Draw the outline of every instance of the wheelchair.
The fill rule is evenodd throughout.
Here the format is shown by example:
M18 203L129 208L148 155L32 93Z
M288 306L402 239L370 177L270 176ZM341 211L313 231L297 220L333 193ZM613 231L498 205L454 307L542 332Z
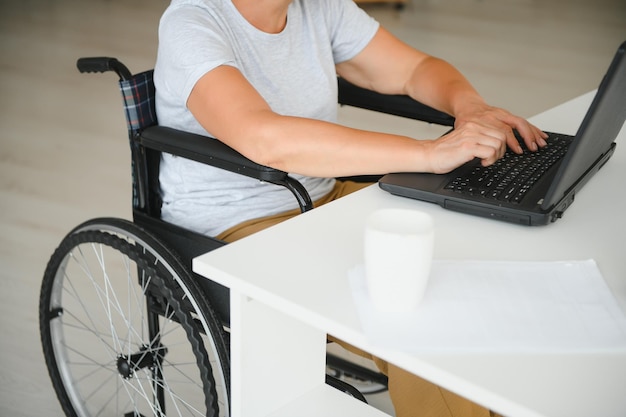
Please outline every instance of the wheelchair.
M48 372L60 403L67 416L230 416L229 289L192 273L191 260L196 256L223 246L223 242L160 220L159 164L161 153L166 152L288 188L303 212L312 209L313 204L305 188L286 173L254 163L219 141L158 125L154 106L155 92L151 70L133 75L126 66L114 58L80 58L76 64L80 72L116 72L123 98L131 153L133 221L115 218L96 218L78 225L64 237L48 262L41 285L39 315L41 341ZM382 95L359 88L339 78L339 103L449 126L454 124L453 118L403 96ZM330 355L328 359L327 383L364 401L363 395L351 385L358 384L365 393L386 389L386 376Z

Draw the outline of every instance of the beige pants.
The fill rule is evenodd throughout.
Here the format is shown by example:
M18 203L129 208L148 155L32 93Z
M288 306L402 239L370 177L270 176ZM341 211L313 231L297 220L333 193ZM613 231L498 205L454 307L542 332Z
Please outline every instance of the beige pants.
M488 410L472 402L435 385L402 369L369 354L329 335L329 340L336 342L348 350L374 361L378 367L389 379L389 392L397 417L490 417L495 415ZM288 212L244 222L229 229L216 237L227 242L232 242L295 216L301 212L298 210L293 210ZM338 181L334 189L326 196L313 204L317 207L370 185L366 183L344 182Z

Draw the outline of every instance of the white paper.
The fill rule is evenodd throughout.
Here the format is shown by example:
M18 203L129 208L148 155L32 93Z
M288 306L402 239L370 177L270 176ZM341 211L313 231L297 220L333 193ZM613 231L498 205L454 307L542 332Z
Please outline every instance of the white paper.
M435 261L424 299L416 311L411 313L385 313L377 311L370 302L362 264L350 270L349 276L354 298L365 333L372 343L380 346L415 352L478 351L518 352L523 351L560 352L590 350L626 350L626 318L606 284L594 260L568 262L497 262L475 261Z

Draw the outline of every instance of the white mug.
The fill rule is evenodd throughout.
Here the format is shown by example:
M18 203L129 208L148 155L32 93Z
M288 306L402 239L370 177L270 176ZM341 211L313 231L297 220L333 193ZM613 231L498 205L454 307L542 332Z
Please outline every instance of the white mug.
M432 262L434 239L434 223L431 216L420 211L404 209L382 209L372 213L367 220L365 229L364 244L365 274L368 290L372 303L378 310L388 312L406 312L415 310L422 299L427 286Z

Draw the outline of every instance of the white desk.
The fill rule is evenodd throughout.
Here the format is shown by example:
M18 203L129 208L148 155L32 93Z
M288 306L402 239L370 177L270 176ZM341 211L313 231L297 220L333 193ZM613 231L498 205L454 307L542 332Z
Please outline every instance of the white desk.
M344 415L365 416L384 415L324 386L325 334L329 333L507 416L546 416L553 417L626 416L626 352L611 354L462 354L418 355L371 347L365 338L352 299L347 277L348 270L362 261L362 233L365 217L374 210L385 207L413 207L430 213L436 221L435 259L522 260L572 260L595 259L622 309L626 311L626 199L612 190L624 190L623 182L626 177L626 131L621 131L615 155L581 192L561 220L547 226L530 228L446 211L436 206L390 195L374 186L197 258L193 266L197 272L231 288L232 332L232 416L325 416ZM545 130L574 133L593 96L588 94L535 117L532 121Z

